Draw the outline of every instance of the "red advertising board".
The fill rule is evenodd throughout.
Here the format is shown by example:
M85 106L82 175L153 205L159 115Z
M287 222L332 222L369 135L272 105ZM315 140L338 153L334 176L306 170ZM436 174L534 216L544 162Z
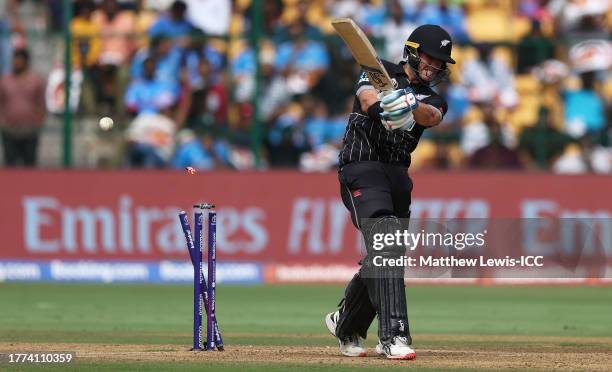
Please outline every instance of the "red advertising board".
M186 249L177 216L179 210L189 210L193 202L210 201L218 205L218 247L220 260L313 264L350 264L358 258L360 240L340 199L336 173L308 174L291 171L247 172L203 172L191 177L180 171L46 171L4 170L0 172L1 191L0 196L0 235L2 239L1 259L51 260L56 259L137 260L187 259ZM414 183L412 216L420 218L463 218L511 217L515 218L581 216L608 218L612 215L612 177L591 175L581 176L562 176L534 173L481 173L425 172L412 175Z

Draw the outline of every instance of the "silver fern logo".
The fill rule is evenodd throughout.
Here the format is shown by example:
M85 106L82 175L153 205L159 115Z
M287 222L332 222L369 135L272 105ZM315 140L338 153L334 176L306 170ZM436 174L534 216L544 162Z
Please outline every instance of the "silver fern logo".
M443 40L442 39L440 48L445 47L449 44L450 44L451 41L449 40L445 40L447 39Z

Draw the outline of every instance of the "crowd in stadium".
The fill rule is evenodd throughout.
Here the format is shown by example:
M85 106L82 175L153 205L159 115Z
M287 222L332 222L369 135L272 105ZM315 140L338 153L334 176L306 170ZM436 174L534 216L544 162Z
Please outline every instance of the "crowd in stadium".
M260 10L254 9L252 0L76 0L71 21L73 83L72 100L76 118L111 116L117 124L111 131L120 135L120 161L112 166L158 168L191 166L201 170L228 168L238 169L286 167L312 171L333 170L354 96L354 87L359 71L348 50L334 34L329 22L334 17L352 17L367 33L384 59L401 61L404 40L417 25L429 23L442 25L453 37L456 66L451 67L450 80L435 87L450 104L442 125L426 131L413 157L413 169L540 169L563 173L612 173L612 122L610 118L612 49L609 37L612 21L611 0L431 0L264 0ZM37 146L48 116L61 114L62 107L56 103L63 81L60 67L46 78L32 68L27 33L29 21L20 16L19 8L28 2L44 8L46 33L60 33L64 16L61 0L36 1L0 0L0 124L5 165L36 165ZM260 125L252 125L259 116Z

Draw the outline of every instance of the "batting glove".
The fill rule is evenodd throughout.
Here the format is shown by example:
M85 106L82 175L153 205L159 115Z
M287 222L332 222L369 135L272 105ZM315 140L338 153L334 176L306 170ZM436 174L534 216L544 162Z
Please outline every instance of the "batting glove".
M418 106L418 102L415 97L412 88L406 87L408 88L396 90L386 94L379 94L380 104L383 111L380 115L382 124L389 130L400 129L410 130L414 125L414 118L412 112Z
M386 94L379 94L380 104L384 111L389 112L401 109L408 108L412 111L418 107L418 102L415 96L414 91L409 87L404 88L396 90Z
M398 117L387 115L386 116L384 112L380 114L381 122L387 130L397 130L395 129L411 130L414 126L415 122L412 111L408 112L403 114Z

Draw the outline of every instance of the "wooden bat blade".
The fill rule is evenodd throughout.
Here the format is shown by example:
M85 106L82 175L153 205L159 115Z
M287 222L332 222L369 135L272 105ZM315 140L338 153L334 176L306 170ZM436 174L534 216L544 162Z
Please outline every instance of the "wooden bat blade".
M342 18L331 21L332 25L336 31L341 37L350 50L354 58L367 74L370 81L375 88L380 91L390 91L394 89L393 82L376 53L374 48L365 34L350 18Z

